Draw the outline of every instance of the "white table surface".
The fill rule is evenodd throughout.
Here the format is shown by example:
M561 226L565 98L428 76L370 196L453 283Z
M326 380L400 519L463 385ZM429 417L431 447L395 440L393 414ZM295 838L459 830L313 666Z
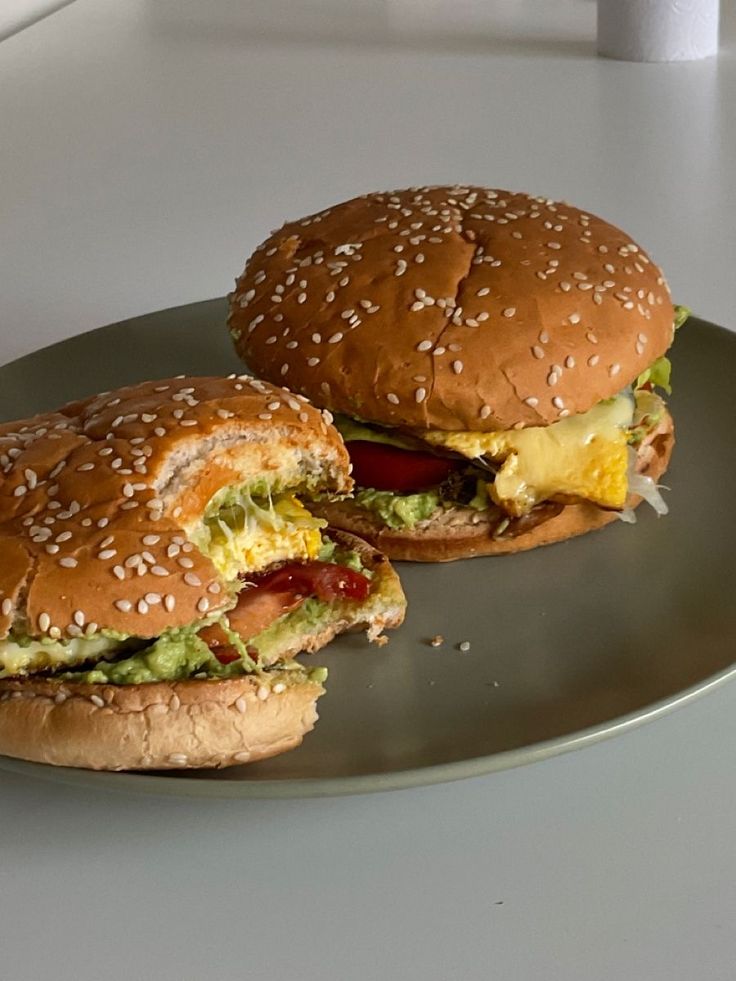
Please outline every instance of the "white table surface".
M736 328L736 33L731 5L724 11L723 48L718 60L678 65L636 65L596 59L592 0L469 3L461 0L251 0L80 0L0 44L0 363L64 337L125 317L226 293L250 249L279 222L366 190L432 182L472 181L566 198L627 228L665 267L675 296L706 318ZM85 792L0 772L0 973L4 981L173 979L332 979L430 981L545 978L566 981L732 980L736 974L736 686L731 684L654 724L574 754L513 771L444 786L355 798L296 802L200 802Z

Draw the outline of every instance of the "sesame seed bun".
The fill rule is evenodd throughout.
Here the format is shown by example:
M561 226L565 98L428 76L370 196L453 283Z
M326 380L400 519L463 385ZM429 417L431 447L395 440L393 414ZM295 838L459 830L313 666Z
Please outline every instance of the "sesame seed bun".
M227 588L210 559L189 543L188 532L199 520L211 496L222 488L269 474L291 487L310 475L316 491L342 494L351 488L348 456L338 434L322 414L299 397L254 379L233 377L179 378L143 383L81 401L31 419L0 424L0 552L0 639L6 638L14 623L32 637L69 638L105 630L152 638L168 628L185 626L230 604Z
M613 396L667 350L672 341L674 312L665 278L646 253L621 230L570 205L503 190L458 186L412 189L364 195L280 228L254 251L230 298L229 328L239 355L262 377L285 384L327 408L382 425L449 430L492 430L551 424L566 415L585 412L602 399Z
M375 515L350 500L322 504L318 511L335 526L347 529L379 548L394 560L438 562L488 555L510 554L558 542L601 528L617 519L618 512L601 508L589 502L562 504L546 503L532 510L529 515L511 522L505 531L496 537L496 529L506 516L497 507L481 511L456 506L446 511L439 511L413 528L395 530L388 527ZM666 412L658 426L638 448L636 470L657 482L667 468L675 442L673 420ZM636 508L641 502L641 498L630 494L626 508Z
M245 676L226 680L200 680L120 686L77 684L48 680L0 681L0 752L8 756L55 765L102 770L133 770L223 767L256 761L295 748L317 720L316 702L325 690L305 672L272 672L266 677Z
M269 475L284 488L299 487L309 478L309 494L345 494L352 486L346 449L328 416L286 391L244 376L225 378L175 378L127 387L65 406L58 411L0 425L0 550L0 640L14 629L37 639L64 639L95 635L102 629L145 639L198 621L233 605L228 582L188 538L209 501L220 489ZM314 673L284 664L301 651L315 652L343 631L364 629L370 641L402 621L406 604L398 577L384 556L351 534L335 531L330 536L343 548L357 552L371 576L366 600L329 603L322 617L285 633L279 650L271 649L259 667L272 669L240 677L131 684L88 684L39 673L0 680L0 754L58 765L115 770L228 766L260 759L295 747L316 722L316 699L324 692Z

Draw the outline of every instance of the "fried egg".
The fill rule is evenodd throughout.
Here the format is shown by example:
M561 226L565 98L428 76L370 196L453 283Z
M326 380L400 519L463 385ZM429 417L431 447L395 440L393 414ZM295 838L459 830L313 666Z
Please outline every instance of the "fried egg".
M321 531L328 522L313 516L294 495L284 495L277 499L259 502L245 495L239 501L224 508L208 518L200 529L191 534L192 541L208 556L225 579L235 580L239 573L259 572L276 562L286 560L314 560L322 546Z
M488 485L489 493L496 503L513 516L525 515L538 503L553 498L590 501L600 506L615 509L623 508L627 494L627 430L633 419L633 404L629 395L624 394L599 403L587 412L571 416L545 427L493 432L451 432L431 430L422 434L422 438L432 445L445 447L470 459L485 457L500 465L494 482Z

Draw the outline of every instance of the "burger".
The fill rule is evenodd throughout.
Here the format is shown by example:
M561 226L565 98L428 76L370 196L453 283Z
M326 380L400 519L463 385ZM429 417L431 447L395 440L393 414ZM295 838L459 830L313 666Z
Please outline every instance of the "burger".
M633 508L644 498L661 514L667 509L656 484L668 465L673 443L673 422L660 392L670 390L667 351L687 311L673 306L664 276L644 250L619 229L566 203L485 187L456 186L420 188L364 195L282 227L254 251L230 296L229 329L239 355L261 376L285 384L333 412L350 454L356 486L353 497L321 508L332 525L361 535L394 558L431 561L514 552L554 542L601 527L616 518L634 521Z
M109 770L227 766L257 760L295 747L313 726L326 671L297 664L295 654L318 649L343 630L360 628L380 642L384 628L400 624L406 605L398 579L383 555L350 534L332 530L304 504L346 494L351 488L348 455L328 416L298 396L245 376L179 378L121 388L24 420L0 426L0 754L53 764Z

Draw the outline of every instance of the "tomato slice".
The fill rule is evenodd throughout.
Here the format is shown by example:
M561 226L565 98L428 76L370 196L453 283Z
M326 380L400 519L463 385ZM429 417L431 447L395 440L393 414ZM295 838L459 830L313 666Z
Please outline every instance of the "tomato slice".
M315 596L320 599L327 601L343 598L361 600L367 599L370 589L370 580L364 575L345 566L326 562L313 561L304 564L296 563L287 564L272 572L253 577L256 589L268 589L279 593L289 591L300 597Z
M248 640L263 631L281 616L298 608L307 597L314 596L325 601L331 601L341 598L363 601L370 593L370 581L366 576L347 567L331 563L314 561L306 563L289 563L271 572L247 577L250 584L240 591L237 604L227 615L230 627L244 640ZM228 664L238 659L239 655L225 632L219 624L215 623L201 629L198 633L222 664Z
M226 665L234 662L240 660L240 655L235 647L229 645L221 647L213 647L211 643L209 647L213 650L214 655L221 664Z
M408 450L393 446L369 441L353 440L346 443L353 467L352 476L358 486L398 492L418 492L441 483L460 466L460 462L440 457L428 452Z
M246 588L240 592L237 605L227 613L230 628L246 640L264 630L282 615L295 609L303 602L303 597L295 595L293 589L261 588ZM216 622L199 631L199 635L216 655L220 659L218 652L231 647L230 638Z

